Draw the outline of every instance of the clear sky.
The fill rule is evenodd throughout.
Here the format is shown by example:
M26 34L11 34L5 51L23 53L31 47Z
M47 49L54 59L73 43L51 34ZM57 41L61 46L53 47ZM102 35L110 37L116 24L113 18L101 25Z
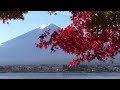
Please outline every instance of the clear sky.
M29 11L29 13L25 15L25 19L24 21L22 20L13 20L9 21L9 24L3 24L1 20L0 23L0 43L1 43L16 37L30 31L34 29L40 25L43 24L53 23L63 28L70 24L71 20L70 19L71 13L66 11L61 13L60 11L57 15L52 14L54 15L49 15L47 11Z

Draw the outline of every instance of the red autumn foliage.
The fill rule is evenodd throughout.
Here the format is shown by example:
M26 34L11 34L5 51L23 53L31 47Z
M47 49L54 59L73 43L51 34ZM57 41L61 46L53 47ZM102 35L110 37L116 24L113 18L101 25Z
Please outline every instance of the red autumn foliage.
M69 66L76 65L80 65L80 62L86 61L90 62L92 60L96 58L99 60L104 62L109 56L112 60L116 54L120 52L120 17L117 16L117 13L119 16L120 12L119 11L114 12L113 10L112 14L110 11L72 11L71 14L72 12L71 20L72 20L71 24L66 27L66 28L59 30L53 32L50 39L48 41L44 40L45 37L40 38L40 43L37 44L38 47L40 45L39 49L45 47L46 48L50 45L52 45L51 50L51 52L53 52L57 50L59 48L63 50L64 52L74 54L77 56L77 59L75 59L71 62L70 62ZM49 13L56 13L53 11ZM107 14L109 16L104 16ZM47 34L46 35L47 37Z
M70 62L69 66L76 65L80 65L81 62L86 61L90 62L92 60L96 58L101 61L105 61L109 56L111 59L115 57L114 56L120 52L120 12L118 11L70 11L72 15L71 18L71 24L66 27L67 28L57 30L52 33L51 37L47 42L45 39L49 34L50 36L49 30L47 31L39 37L40 41L40 43L36 44L36 47L41 48L47 48L48 46L52 46L51 48L51 52L55 52L58 48L62 49L65 52L70 54L74 54L78 57L71 62ZM27 13L27 11L0 11L0 20L2 20L4 24L7 20L16 19L22 19L23 21L24 17L23 14ZM49 11L49 14L58 14L54 11ZM112 60L110 61L113 62Z
M14 19L20 19L24 20L24 15L22 14L25 14L29 11L0 11L0 20L4 21L2 22L4 23L9 20ZM7 23L8 25L8 22Z

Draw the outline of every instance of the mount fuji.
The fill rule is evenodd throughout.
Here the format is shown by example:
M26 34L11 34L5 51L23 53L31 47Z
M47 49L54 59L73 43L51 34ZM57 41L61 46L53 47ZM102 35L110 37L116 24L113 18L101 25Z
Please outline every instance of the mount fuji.
M42 49L36 48L36 47L35 43L39 42L39 41L38 37L47 30L50 29L50 33L52 33L54 31L60 29L58 28L61 28L56 25L51 23L49 24L42 24L40 25L35 29L29 32L19 36L15 38L8 41L4 42L1 44L0 45L0 64L69 64L69 63L72 59L76 58L75 55L65 53L61 50L57 50L55 53L51 53L50 47L49 47L46 49ZM120 59L120 53L117 57L117 60ZM51 37L49 36L45 39L49 39ZM95 62L99 62L98 60L92 61Z
M72 58L73 59L76 56L72 55L69 55L65 53L61 50L56 51L55 53L51 53L50 47L46 49L42 49L36 48L36 47L35 43L39 42L39 41L38 37L47 30L50 29L50 33L51 33L56 30L59 30L57 29L61 27L59 27L54 24L50 23L51 24L43 24L38 27L35 29L29 32L19 36L15 38L8 41L4 42L0 45L0 64L68 64ZM48 37L47 38L47 39L51 37L50 36Z

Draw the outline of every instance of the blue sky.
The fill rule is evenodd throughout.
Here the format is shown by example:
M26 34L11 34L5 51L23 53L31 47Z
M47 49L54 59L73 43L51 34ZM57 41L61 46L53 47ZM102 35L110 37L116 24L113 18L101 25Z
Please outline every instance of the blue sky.
M60 11L57 15L52 14L54 15L49 15L47 11L29 11L29 13L25 15L25 19L24 21L22 20L13 20L9 21L9 24L3 24L1 20L0 23L0 43L1 43L16 37L30 31L34 29L40 25L43 24L53 23L59 26L64 28L65 27L71 23L70 17L71 15L71 13L66 11L61 13Z

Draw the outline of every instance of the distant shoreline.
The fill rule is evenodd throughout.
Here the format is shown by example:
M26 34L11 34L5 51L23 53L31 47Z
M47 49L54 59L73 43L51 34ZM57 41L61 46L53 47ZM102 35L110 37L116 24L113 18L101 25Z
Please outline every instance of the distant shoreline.
M120 65L112 65L114 66L108 65L87 65L73 66L72 68L68 68L67 65L63 65L55 64L51 65L47 64L49 65L0 65L0 73L67 73L65 74L69 73L68 74L72 73L76 73L80 74L78 73L82 74L87 73L92 73L90 74L95 73L101 74L104 73L120 73Z
M90 73L84 72L0 72L1 73L24 73L22 74L27 73L49 73L54 74L52 73L57 74L109 74L116 73L120 73L120 72L88 72Z

